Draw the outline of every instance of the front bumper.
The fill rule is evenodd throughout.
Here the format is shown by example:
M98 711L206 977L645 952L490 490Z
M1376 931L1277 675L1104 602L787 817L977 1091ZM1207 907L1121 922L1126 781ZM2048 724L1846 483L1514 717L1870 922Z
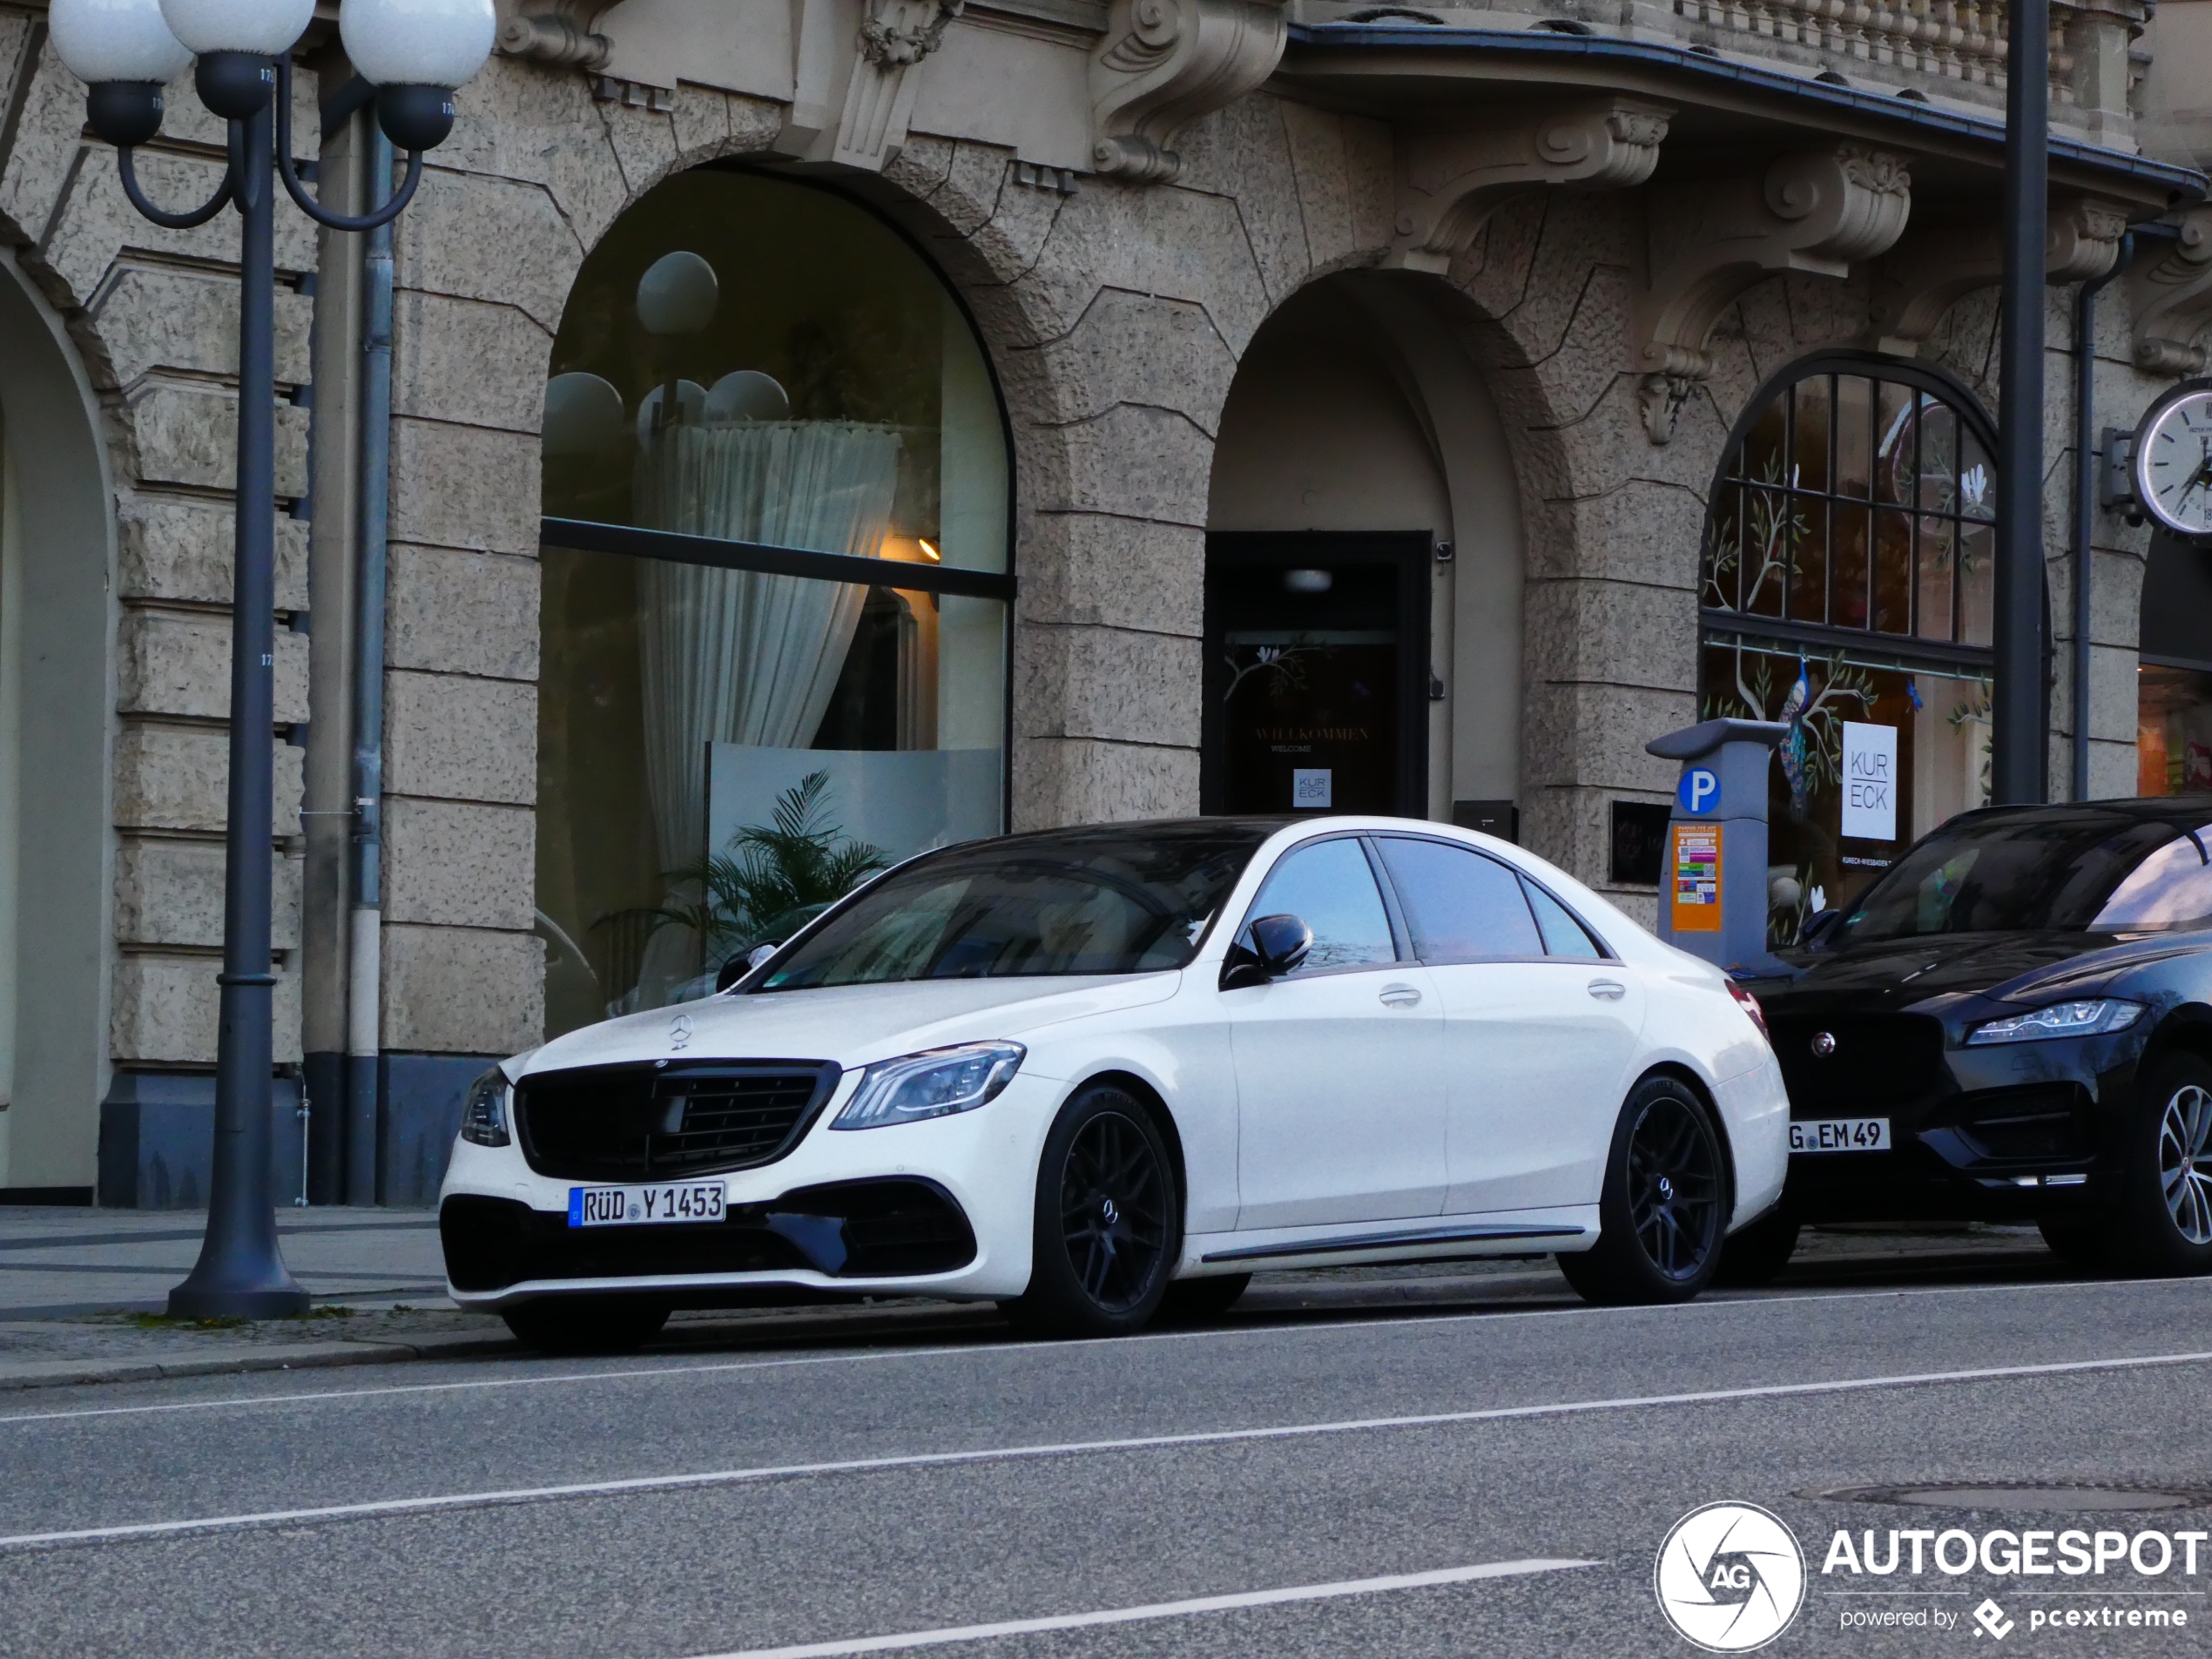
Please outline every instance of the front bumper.
M570 1228L570 1188L583 1184L533 1171L517 1143L493 1149L458 1141L440 1200L449 1293L462 1305L490 1309L554 1294L648 1294L678 1306L728 1306L883 1293L985 1299L1020 1294L1029 1277L1036 1170L1043 1138L1067 1085L1033 1075L1018 1075L1000 1096L976 1111L880 1129L833 1131L828 1126L858 1083L851 1072L797 1145L773 1162L745 1170L686 1176L726 1182L727 1213L720 1224Z
M1776 1044L1789 1087L1793 1123L1871 1116L1890 1119L1890 1150L1792 1154L1783 1204L1806 1222L1906 1220L2028 1221L2060 1218L2107 1208L2116 1199L2124 1149L2121 1131L2148 1031L1973 1048L1955 1047L1942 1022L1927 1015L1827 1016L1793 1014L1775 1020ZM1831 1056L1816 1056L1812 1040L1824 1031L1837 1040Z

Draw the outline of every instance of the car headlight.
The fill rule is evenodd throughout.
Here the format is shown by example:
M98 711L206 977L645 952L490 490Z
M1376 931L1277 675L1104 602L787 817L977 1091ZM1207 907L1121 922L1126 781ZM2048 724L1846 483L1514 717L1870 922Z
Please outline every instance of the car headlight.
M833 1130L860 1130L921 1120L975 1109L996 1097L1012 1080L1026 1053L1024 1046L1013 1042L978 1042L921 1052L868 1066L853 1098L831 1125Z
M2118 999L2101 998L2061 1002L1979 1025L1966 1038L1970 1046L2099 1035L2121 1029L2134 1023L2143 1011L2143 1004Z
M461 1137L473 1143L496 1148L511 1143L507 1114L510 1087L502 1069L496 1067L481 1075L471 1086L466 1098L460 1130Z

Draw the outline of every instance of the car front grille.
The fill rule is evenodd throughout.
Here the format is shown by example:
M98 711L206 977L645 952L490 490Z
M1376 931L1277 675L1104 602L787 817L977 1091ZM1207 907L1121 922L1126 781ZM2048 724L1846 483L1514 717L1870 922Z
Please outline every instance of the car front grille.
M1938 1020L1920 1015L1785 1015L1771 1019L1774 1046L1784 1075L1795 1117L1878 1112L1922 1101L1950 1086L1944 1058L1944 1029ZM1833 1046L1818 1042L1824 1034Z
M579 1068L527 1076L516 1087L516 1117L523 1155L534 1171L556 1178L597 1182L652 1182L759 1166L778 1160L791 1150L836 1086L841 1070L832 1062L794 1061L723 1062L701 1061Z

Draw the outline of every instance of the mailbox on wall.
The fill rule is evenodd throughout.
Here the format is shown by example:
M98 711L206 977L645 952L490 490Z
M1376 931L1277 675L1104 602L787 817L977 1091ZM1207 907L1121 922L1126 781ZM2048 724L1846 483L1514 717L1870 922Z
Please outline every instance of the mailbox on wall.
M1765 974L1783 968L1767 951L1768 777L1773 749L1788 733L1784 724L1720 718L1667 734L1646 745L1648 752L1682 763L1661 873L1659 930L1660 937L1734 974Z

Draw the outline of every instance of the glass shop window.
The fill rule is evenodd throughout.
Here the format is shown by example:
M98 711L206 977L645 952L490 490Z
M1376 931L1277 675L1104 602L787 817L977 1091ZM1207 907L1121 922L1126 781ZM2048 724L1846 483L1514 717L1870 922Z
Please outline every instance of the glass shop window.
M972 327L936 274L900 236L859 206L813 186L705 168L669 179L622 216L583 263L553 347L544 418L537 907L547 952L547 1034L706 994L726 958L788 932L874 871L920 851L1003 830L1008 575L1008 456L996 392Z
M1988 799L1994 533L1993 430L1965 388L1915 367L1854 357L1809 361L1762 395L1730 443L1710 499L1701 580L1701 718L1730 716L1788 724L1770 779L1770 937L1786 944L1814 913L1843 906L1923 833Z

